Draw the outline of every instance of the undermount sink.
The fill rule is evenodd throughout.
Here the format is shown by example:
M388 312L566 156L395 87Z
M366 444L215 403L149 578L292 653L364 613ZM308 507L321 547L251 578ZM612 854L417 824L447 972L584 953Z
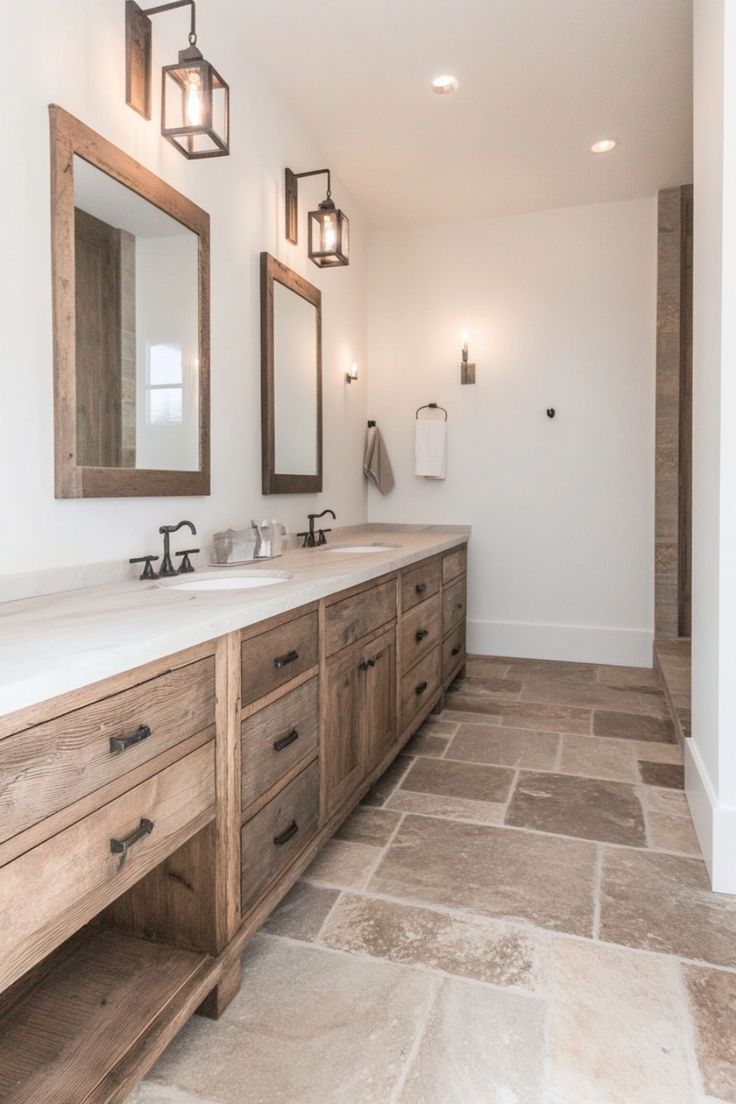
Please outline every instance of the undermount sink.
M373 543L375 544L337 546L324 548L323 551L333 553L366 554L375 553L392 550L401 546L394 544Z
M283 572L253 572L228 575L204 576L189 578L185 580L177 579L170 581L159 581L159 586L175 590L192 591L222 591L254 589L278 584L290 580L292 576Z

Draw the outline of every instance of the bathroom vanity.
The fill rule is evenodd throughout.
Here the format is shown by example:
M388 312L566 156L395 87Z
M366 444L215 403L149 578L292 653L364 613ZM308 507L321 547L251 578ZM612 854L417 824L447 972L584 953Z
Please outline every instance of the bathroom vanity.
M122 1101L194 1011L217 1018L239 989L243 946L433 709L464 666L467 528L365 530L363 542L384 542L384 550L358 555L334 546L290 551L279 562L279 582L245 592L180 590L162 583L130 582L14 603L2 610L9 648L1 666L0 715L0 1100L6 1104L99 1104Z

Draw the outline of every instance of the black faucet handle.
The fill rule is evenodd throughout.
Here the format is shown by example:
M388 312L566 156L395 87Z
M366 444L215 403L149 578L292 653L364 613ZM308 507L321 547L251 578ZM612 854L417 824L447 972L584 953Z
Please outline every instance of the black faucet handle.
M314 539L314 532L304 531L306 532L300 532L296 534L297 538L303 538L302 548L311 547ZM310 537L312 542L310 544Z
M326 538L326 534L332 532L331 527L326 529L320 529L318 536L318 545L324 545L327 543Z
M152 563L159 560L159 556L155 555L149 555L140 557L130 558L128 563L133 564L144 563L145 565L142 574L138 577L142 580L149 580L158 578L152 566Z
M195 569L189 560L189 556L200 552L199 547L194 549L184 550L176 552L176 557L182 557L182 561L179 569L179 573L189 573L194 572Z

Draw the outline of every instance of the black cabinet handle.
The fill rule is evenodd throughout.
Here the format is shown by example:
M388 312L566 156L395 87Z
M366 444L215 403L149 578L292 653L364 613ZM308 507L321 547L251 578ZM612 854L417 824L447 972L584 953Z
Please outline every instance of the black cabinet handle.
M427 583L420 583L415 585L415 590L418 595L423 594L427 589Z
M453 648L451 653L454 657L460 653L460 646L458 645Z
M147 725L141 725L135 732L124 736L111 737L109 743L110 752L116 754L122 752L135 745L145 740L151 736L151 728Z
M414 692L418 695L422 694L428 687L428 681L424 681L417 685Z
M274 659L273 664L274 668L278 670L295 661L299 658L299 654L297 650L292 650L285 655Z
M379 656L375 657L371 659L362 661L359 665L359 671L366 671L367 669L375 667L376 659L381 657L379 653Z
M276 740L273 744L274 751L279 752L283 750L298 740L299 736L298 730L294 728L287 734Z
M429 635L429 630L424 628L417 630L415 636L416 642L419 643Z
M141 818L139 828L134 831L130 836L122 840L114 838L110 840L110 851L114 854L120 854L125 857L131 847L153 831L154 826L154 822L145 818Z
M460 601L456 603L454 608L457 610L461 610L463 607L463 603L464 602Z
M274 837L273 840L274 845L280 846L285 844L296 835L299 830L299 826L296 820L292 820L291 824L280 834Z

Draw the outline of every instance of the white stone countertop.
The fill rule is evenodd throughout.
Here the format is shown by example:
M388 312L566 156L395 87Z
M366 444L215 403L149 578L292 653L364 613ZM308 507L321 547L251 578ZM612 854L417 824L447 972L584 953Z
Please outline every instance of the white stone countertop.
M286 573L291 577L277 584L254 590L192 591L173 589L167 582L131 580L0 603L0 717L266 619L455 547L469 539L469 526L405 526L369 525L334 531L331 544L315 549L291 549L278 558L241 568L198 569L196 575L181 576L182 580L245 572ZM349 543L380 543L397 545L389 550L366 554L326 552Z

